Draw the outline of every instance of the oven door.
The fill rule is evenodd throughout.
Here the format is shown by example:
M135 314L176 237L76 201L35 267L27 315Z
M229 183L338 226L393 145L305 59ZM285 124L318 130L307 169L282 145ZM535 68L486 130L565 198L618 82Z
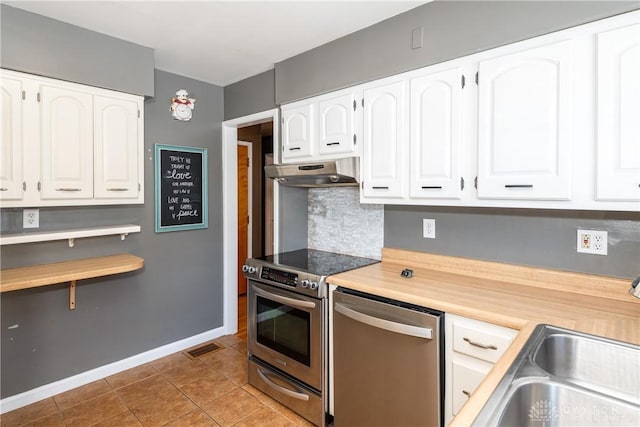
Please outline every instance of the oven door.
M324 300L302 295L249 279L248 318L248 352L252 355L308 385L320 391L322 390L323 378L322 356L324 345L323 317L324 313Z

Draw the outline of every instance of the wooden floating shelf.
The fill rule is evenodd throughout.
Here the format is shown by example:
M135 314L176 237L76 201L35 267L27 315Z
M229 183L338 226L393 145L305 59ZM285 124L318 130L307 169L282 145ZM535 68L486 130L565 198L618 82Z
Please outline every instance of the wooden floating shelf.
M128 225L122 225L94 228L87 228L66 230L45 232L27 233L12 234L0 236L0 245L6 245L38 242L62 240L69 240L69 247L73 247L75 239L80 238L115 235L120 235L122 241L130 233L134 233L142 231L139 225L126 224Z
M119 254L108 256L62 262L1 270L0 283L0 292L7 292L68 282L70 282L70 288L69 309L75 309L75 290L77 280L86 279L133 271L140 269L144 266L144 259L130 254Z

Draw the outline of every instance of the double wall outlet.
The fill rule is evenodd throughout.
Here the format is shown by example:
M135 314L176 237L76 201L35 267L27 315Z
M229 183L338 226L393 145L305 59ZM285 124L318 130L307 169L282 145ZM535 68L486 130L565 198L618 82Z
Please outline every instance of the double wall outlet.
M39 209L23 209L23 228L39 228Z
M577 252L601 255L607 255L608 245L608 235L607 231L591 230L577 229Z
M436 238L435 225L435 219L423 219L423 238L429 238L434 239Z

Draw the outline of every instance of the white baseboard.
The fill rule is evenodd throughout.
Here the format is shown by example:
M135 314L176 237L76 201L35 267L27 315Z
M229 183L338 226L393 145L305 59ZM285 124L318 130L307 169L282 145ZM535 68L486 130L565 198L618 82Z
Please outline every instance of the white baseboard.
M41 400L126 370L174 353L178 352L224 335L224 327L221 327L178 341L165 345L113 363L97 368L15 395L0 400L0 414L11 411Z

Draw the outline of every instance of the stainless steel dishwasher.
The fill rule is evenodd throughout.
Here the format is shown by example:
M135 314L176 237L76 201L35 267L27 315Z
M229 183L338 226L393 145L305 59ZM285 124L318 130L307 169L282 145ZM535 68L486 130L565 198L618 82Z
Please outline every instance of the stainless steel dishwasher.
M443 367L442 312L379 297L339 287L334 293L333 313L334 397L334 427L380 426L425 427L442 425Z

